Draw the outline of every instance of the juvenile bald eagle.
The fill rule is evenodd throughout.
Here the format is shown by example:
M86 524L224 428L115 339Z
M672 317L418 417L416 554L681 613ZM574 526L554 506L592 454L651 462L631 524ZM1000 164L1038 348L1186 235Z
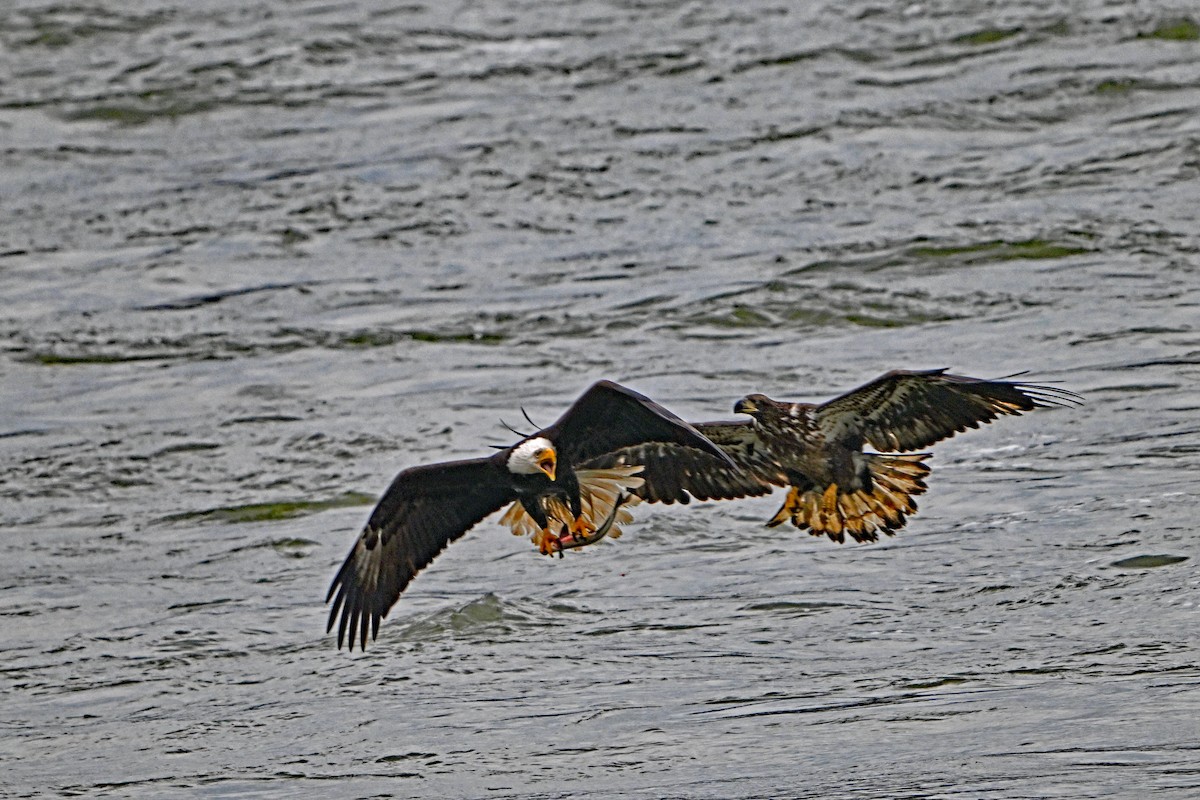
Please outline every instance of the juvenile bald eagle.
M608 381L599 381L586 390L557 422L488 457L413 467L399 473L378 502L360 536L330 586L325 602L334 601L328 618L327 633L338 622L338 647L347 639L352 650L356 636L365 649L368 633L375 639L380 622L414 576L450 543L490 514L512 503L502 520L518 534L530 532L543 553L553 553L612 528L615 521L627 521L625 503L629 491L641 486L640 465L627 463L609 468L581 468L586 462L610 453L649 443L670 447L673 452L694 449L712 464L737 469L726 454L680 418L643 395Z
M1055 387L1004 380L985 380L949 374L943 369L924 371L893 371L823 404L780 402L755 393L738 400L733 411L751 416L749 421L697 423L693 426L729 454L738 467L734 470L703 453L647 444L597 458L588 466L613 467L629 463L641 464L644 483L633 492L648 502L687 503L691 499L728 499L769 494L775 486L788 487L787 499L766 525L773 527L789 521L798 528L842 543L847 533L856 541L873 541L904 526L917 507L914 497L926 491L929 452L912 452L1003 415L1017 415L1038 408L1079 404L1079 395ZM864 452L864 445L897 454Z

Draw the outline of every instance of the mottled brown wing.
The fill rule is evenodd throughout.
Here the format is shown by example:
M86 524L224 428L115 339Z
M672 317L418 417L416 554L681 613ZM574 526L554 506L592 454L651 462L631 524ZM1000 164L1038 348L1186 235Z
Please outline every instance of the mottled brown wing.
M373 510L364 529L331 585L325 602L333 601L327 624L327 633L338 621L338 648L346 638L352 650L356 637L364 650L369 632L375 639L380 622L415 575L448 545L489 514L516 498L503 480L492 457L413 467L398 474Z
M925 371L893 371L817 407L817 424L825 436L857 449L866 442L879 451L909 451L921 449L969 428L976 428L1003 415L1017 415L1038 408L1080 404L1078 395L1055 387L1004 380L987 380L949 374L940 369Z
M769 456L749 422L729 422L695 423L693 427L718 446L730 457L736 466L693 448L661 443L649 443L628 448L593 459L582 466L589 468L600 468L629 465L641 465L644 469L639 475L646 483L633 492L648 502L687 503L693 498L700 500L731 499L769 494L776 485L787 485L787 480L781 468Z
M581 465L602 455L652 442L691 448L707 453L716 460L725 461L728 457L687 422L644 395L610 381L599 381L586 390L555 424L539 433L554 442L560 453L570 464Z

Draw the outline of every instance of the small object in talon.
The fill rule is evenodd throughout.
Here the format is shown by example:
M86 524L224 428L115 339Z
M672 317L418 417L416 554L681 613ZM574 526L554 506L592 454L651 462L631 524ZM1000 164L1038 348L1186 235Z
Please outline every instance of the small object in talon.
M550 545L553 552L557 554L561 560L563 557L563 547L562 542L565 537L569 537L573 538L573 534L568 533L568 526L565 524L560 528L560 532L558 536L553 538Z
M582 527L591 530L583 535L573 531L559 536L557 540L558 551L561 557L562 551L566 549L580 548L594 543L606 537L612 528L616 521L619 509L628 500L628 495L622 494L617 499L604 523L598 528L593 528L584 520Z

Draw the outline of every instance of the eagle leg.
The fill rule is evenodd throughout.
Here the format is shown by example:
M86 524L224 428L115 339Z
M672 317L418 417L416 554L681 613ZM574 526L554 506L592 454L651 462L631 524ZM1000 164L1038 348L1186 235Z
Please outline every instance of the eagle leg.
M562 527L563 534L556 534L549 527L543 528L532 536L533 542L538 547L540 554L552 556L557 552L562 558L562 548L560 542L561 535L565 535L566 525Z

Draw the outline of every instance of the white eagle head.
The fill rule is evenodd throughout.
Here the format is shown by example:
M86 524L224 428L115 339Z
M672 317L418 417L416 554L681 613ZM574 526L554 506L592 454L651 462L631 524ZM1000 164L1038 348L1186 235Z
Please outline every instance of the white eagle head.
M508 470L514 474L529 475L543 473L552 481L556 480L557 454L553 443L543 437L533 437L518 444L511 452L506 463Z

